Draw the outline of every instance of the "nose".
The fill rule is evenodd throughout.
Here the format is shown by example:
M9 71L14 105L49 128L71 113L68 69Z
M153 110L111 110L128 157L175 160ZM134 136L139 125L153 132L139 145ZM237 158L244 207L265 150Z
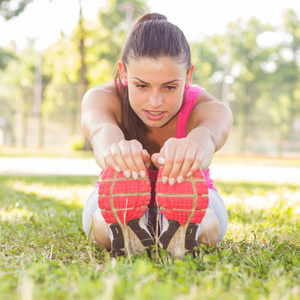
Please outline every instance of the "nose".
M162 105L162 97L160 92L158 91L152 91L152 92L149 98L149 103L152 107L156 108Z

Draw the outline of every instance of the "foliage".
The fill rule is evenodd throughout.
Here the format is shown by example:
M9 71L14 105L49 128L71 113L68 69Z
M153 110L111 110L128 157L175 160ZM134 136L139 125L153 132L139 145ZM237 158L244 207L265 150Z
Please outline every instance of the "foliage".
M300 48L299 17L293 10L287 10L281 25L277 27L262 23L254 17L246 23L240 20L228 25L227 34L222 36L218 35L204 37L202 41L191 43L192 58L195 68L193 83L200 85L217 98L228 102L234 116L234 133L241 152L251 151L260 154L262 147L250 140L269 141L269 149L263 148L264 153L280 154L284 147L283 142L288 140L290 151L299 151L300 121L300 65L299 54ZM70 36L61 35L61 39L49 47L42 53L43 63L42 69L43 91L41 109L41 116L52 120L56 118L63 119L65 115L69 116L72 134L79 135L78 117L81 99L79 89L83 76L79 76L83 56L85 67L86 88L98 86L108 82L113 79L119 54L131 21L136 16L147 10L145 0L115 0L108 2L107 7L100 10L97 19L89 22L83 19ZM5 135L14 136L16 120L15 114L20 110L22 115L31 117L32 93L34 89L34 77L39 54L33 54L29 61L32 67L28 66L28 52L34 52L34 46L31 42L27 50L20 51L12 46L0 51L0 101L3 108L0 112L0 118L6 120ZM84 42L84 51L78 51L80 37ZM223 98L227 83L228 90L227 99ZM26 73L16 72L16 67L20 70L27 69ZM24 85L27 81L26 92ZM11 84L7 85L8 80Z
M223 57L225 53L225 43L226 37L224 36L215 35L215 36L205 38L205 40L201 43L191 43L191 51L193 63L195 66L195 71L193 77L193 82L197 83L198 82L205 87L209 87L212 85L221 83L223 79L223 72L224 66L221 57ZM216 59L218 57L221 59Z
M88 67L87 74L87 78L90 86L97 86L106 83L114 78L116 60L117 61L128 31L134 18L146 11L146 7L145 0L134 0L130 1L124 0L115 0L113 1L109 1L106 9L100 10L97 24L90 24L87 29L86 50L86 62Z
M17 16L24 11L25 7L33 0L21 0L17 1L5 0L0 0L0 16L4 17L5 20L9 20ZM9 61L10 60L17 57L10 51L2 48L0 48L0 70L5 68Z
M18 16L19 14L23 12L26 7L32 0L20 0L16 1L8 0L0 0L0 15L6 19L7 20L9 20L13 18Z
M36 60L36 54L32 45L25 49L21 56L17 54L19 53L13 44L9 50L12 55L18 58L10 61L5 70L1 75L0 90L1 90L0 97L1 111L0 116L5 118L9 133L11 134L13 142L15 139L14 134L15 116L17 115L21 118L23 125L23 134L26 134L28 117L31 116L34 97L34 80Z
M164 252L158 257L150 259L145 256L113 259L108 252L99 248L94 241L86 236L81 227L81 215L85 192L98 179L93 177L11 177L5 176L0 178L0 205L1 209L0 238L0 299L165 299L261 299L299 299L300 261L299 227L300 199L298 186L279 186L275 184L218 182L217 186L224 198L229 211L229 225L227 235L216 250L201 248L198 257L186 256L184 260L172 259Z
M12 52L9 50L4 49L0 48L0 70L5 68L11 59L15 59L16 57L16 55Z

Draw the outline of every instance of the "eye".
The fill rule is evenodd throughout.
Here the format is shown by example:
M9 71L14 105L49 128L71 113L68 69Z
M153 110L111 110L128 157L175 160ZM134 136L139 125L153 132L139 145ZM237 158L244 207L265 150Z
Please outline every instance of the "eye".
M143 89L147 88L147 85L143 84L136 84L136 87L140 89Z
M165 89L169 90L173 90L177 89L177 86L173 85L169 85L165 86Z

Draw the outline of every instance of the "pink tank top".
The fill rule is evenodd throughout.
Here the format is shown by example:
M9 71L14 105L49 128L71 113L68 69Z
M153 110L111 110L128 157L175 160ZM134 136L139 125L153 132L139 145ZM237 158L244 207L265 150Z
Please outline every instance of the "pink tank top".
M205 90L200 87L193 84L189 90L185 90L184 94L183 103L180 110L178 114L177 123L177 130L176 135L177 139L186 137L186 127L189 116L195 103L197 98L200 94ZM158 171L154 170L148 170L150 182L151 182L151 201L149 206L156 206L155 197L155 185L157 178ZM207 183L208 188L215 190L217 192L216 188L213 181L210 176L209 167L203 171L205 179Z

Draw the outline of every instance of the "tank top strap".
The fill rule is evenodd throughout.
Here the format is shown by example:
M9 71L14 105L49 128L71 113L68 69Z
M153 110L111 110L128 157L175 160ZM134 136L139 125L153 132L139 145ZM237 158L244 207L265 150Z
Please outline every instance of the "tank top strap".
M177 123L177 130L176 134L177 138L181 138L186 137L186 127L187 121L197 98L197 97L205 90L198 86L192 85L190 89L189 90L185 90L184 94L183 101L181 108L178 114Z
M200 87L193 84L189 90L185 90L184 94L183 103L181 108L178 114L177 122L176 137L179 138L183 138L187 136L186 129L187 122L190 114L195 103L199 95L205 90ZM204 176L207 183L208 187L216 191L217 191L216 187L214 185L214 181L211 179L210 174L209 168L207 168L207 169L203 171Z

